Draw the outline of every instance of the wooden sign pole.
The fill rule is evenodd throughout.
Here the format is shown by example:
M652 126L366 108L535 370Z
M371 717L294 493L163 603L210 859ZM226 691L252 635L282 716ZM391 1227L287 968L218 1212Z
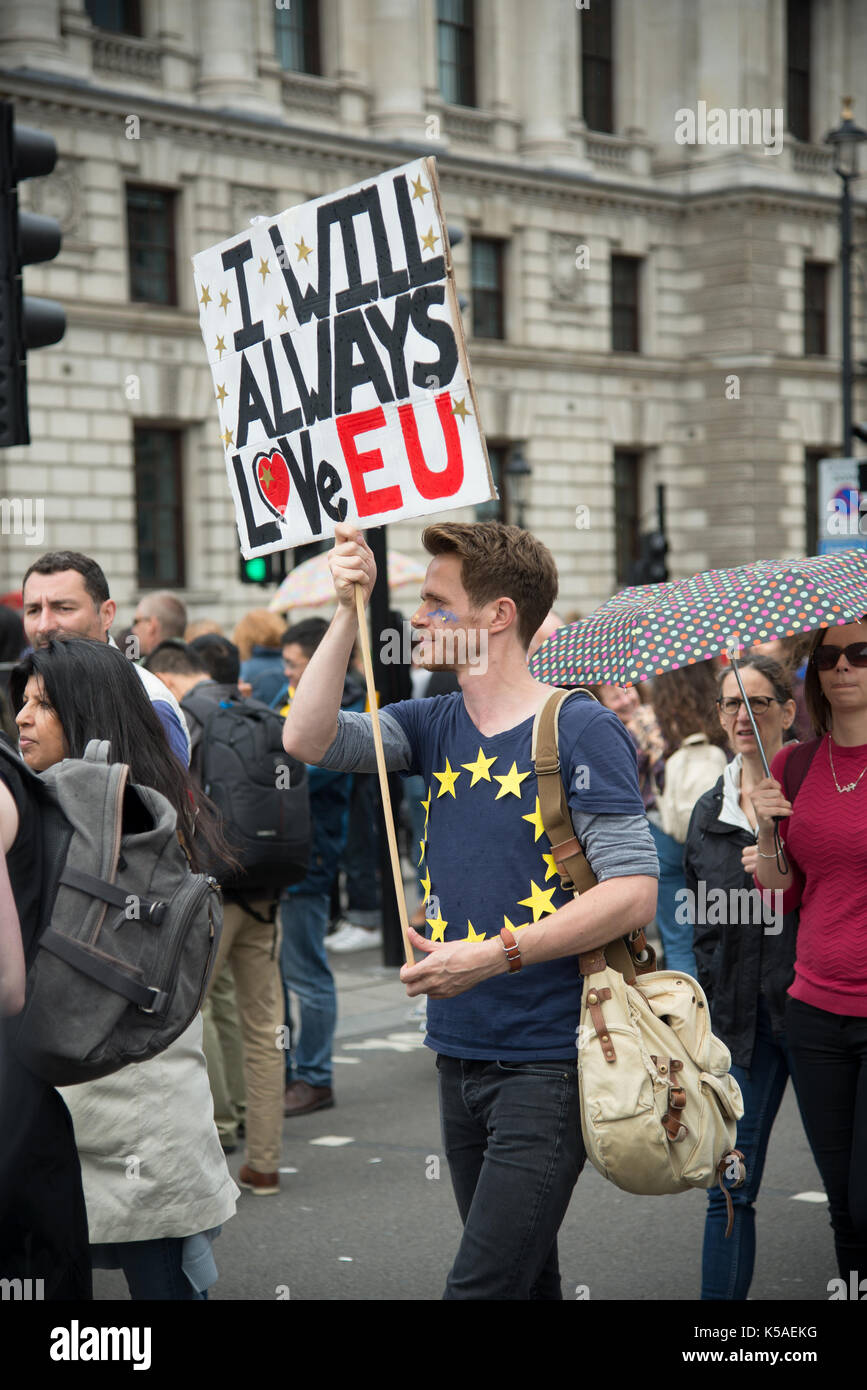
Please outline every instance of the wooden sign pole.
M406 963L412 966L415 962L408 934L409 927L406 903L392 809L380 727L366 610L364 603L362 586L356 583L355 592L360 642L370 710L388 844Z

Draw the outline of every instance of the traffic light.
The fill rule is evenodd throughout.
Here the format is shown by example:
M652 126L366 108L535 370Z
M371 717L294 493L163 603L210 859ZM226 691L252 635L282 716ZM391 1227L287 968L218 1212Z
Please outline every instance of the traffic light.
M58 343L66 331L65 311L57 302L23 294L21 268L29 264L50 261L58 254L61 243L60 225L54 218L19 212L17 184L24 179L49 174L55 166L58 151L53 137L43 132L15 124L13 103L0 102L0 447L29 443L26 351Z
M668 543L663 532L655 530L642 539L646 541L646 559L645 566L646 578L644 582L650 584L667 582L668 578L668 572L666 562Z
M245 560L243 556L239 554L239 575L242 583L265 585L280 583L286 574L286 551L277 551Z

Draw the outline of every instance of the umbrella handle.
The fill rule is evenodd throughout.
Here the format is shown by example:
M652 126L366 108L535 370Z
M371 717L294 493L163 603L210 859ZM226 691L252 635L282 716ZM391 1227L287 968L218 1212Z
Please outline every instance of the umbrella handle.
M735 676L745 708L755 736L762 764L766 777L771 778L771 773L752 708L746 695L736 657L731 653L729 658L731 668ZM788 873L788 866L779 832L779 825L782 817L775 815L774 820L775 825L774 836L777 859L777 866L782 874Z
M362 584L355 583L356 608L362 657L371 717L382 801L403 944L407 965L413 965L415 961L408 934L408 918L403 881L394 824L379 718L370 644L370 638L364 601Z

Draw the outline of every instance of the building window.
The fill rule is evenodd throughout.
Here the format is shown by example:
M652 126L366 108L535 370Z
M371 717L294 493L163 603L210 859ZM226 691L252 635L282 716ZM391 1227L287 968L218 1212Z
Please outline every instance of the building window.
M804 356L828 355L827 336L828 266L822 263L812 262L804 262Z
M503 265L504 259L504 242L493 239L473 237L471 248L472 333L475 338L501 339L505 338L504 283Z
M613 96L613 0L592 0L592 5L580 12L581 28L582 97L584 121L589 130L614 133Z
M787 128L798 139L807 142L811 139L810 81L811 0L787 0L786 20L787 68Z
M165 428L135 427L134 437L137 537L137 583L144 588L175 588L184 586L185 580L181 438L180 431Z
M639 302L640 258L612 254L611 263L611 302L612 350L616 352L640 352Z
M473 0L437 0L437 30L439 87L445 101L453 105L476 106L475 77L474 11Z
M275 55L281 69L317 75L321 75L320 48L320 29L318 0L291 0L291 4L286 7L277 8L275 12Z
M509 455L509 449L507 445L488 443L487 450L491 471L499 498L486 501L475 506L475 520L479 522L490 521L508 522L510 520L508 512L508 499L506 485L506 465Z
M177 304L175 228L175 195L171 192L137 186L127 186L127 216L131 301L170 305Z
M93 25L105 31L138 37L142 37L141 10L139 0L85 0L85 9Z
M641 559L640 504L640 493L642 454L636 451L614 450L614 511L616 582L618 587L637 583L636 571Z

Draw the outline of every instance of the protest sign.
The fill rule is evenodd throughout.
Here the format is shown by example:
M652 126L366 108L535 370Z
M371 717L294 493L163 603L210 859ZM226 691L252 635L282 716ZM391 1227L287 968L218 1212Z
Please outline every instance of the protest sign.
M261 221L193 258L202 332L213 377L227 467L243 555L248 558L331 535L338 520L370 526L474 504L495 496L467 360L433 158L425 158Z

